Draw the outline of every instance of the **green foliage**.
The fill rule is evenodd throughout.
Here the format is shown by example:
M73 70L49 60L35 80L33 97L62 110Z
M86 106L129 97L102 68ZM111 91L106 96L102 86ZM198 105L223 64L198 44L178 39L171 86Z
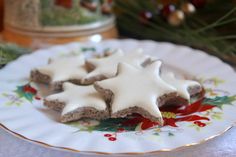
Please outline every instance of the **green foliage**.
M104 20L106 18L101 13L97 12L93 12L89 11L86 9L81 7L78 1L78 0L74 1L76 0L73 1L74 4L72 8L66 8L59 6L56 5L47 0L44 0L42 4L42 10L40 18L42 25L49 26L63 26L81 24L86 24L100 20ZM47 7L50 5L48 4L49 2L51 7Z
M154 1L150 0L145 1L141 0L115 0L116 8L115 8L117 15L118 22L118 26L121 32L126 35L138 38L145 39L151 39L161 41L169 41L174 43L187 45L195 48L202 49L221 58L234 64L236 64L236 28L236 4L232 0L228 1L218 0L214 0L207 3L205 7L196 10L196 13L192 15L187 17L182 25L178 27L172 26L158 14L153 16L155 17L146 25L141 24L139 20L139 16L140 12L145 11L156 12L157 8ZM182 1L179 1L180 4Z
M225 105L232 105L233 102L236 101L236 95L232 96L217 96L213 98L205 98L203 102L203 104L207 104L216 106L221 109L222 109L222 106Z
M168 136L174 136L174 134L170 132L169 131Z
M54 0L41 0L40 3L41 3L41 7L44 8L49 8L53 6Z
M122 128L126 131L134 131L137 125L138 124L130 125L124 125L123 123L128 120L130 120L127 118L111 118L107 119L98 121L98 123L94 123L90 120L83 120L72 122L67 123L67 124L77 128L80 129L77 131L86 131L90 132L95 131L102 131L115 132L120 131L118 130ZM86 123L91 123L90 125L86 125L82 124L85 122Z
M120 128L122 128L126 130L127 131L131 131L135 130L136 126L137 125L131 125L127 126L122 124L123 122L127 120L127 118L109 118L111 119L107 119L100 121L100 124L94 127L94 130L103 131L110 131L115 132Z
M82 47L81 50L82 52L91 51L95 52L96 50L96 48L94 47Z
M222 114L224 113L220 112L213 112L213 114L211 116L212 119L218 120L222 120Z
M1 96L9 99L9 101L5 102L6 107L7 106L11 106L16 105L14 106L19 106L24 102L21 100L22 99L17 96L13 94L14 95L6 93L2 93L2 95L0 95Z
M6 44L0 43L0 67L1 67L11 61L15 59L21 55L29 52L29 50L15 45L13 44Z

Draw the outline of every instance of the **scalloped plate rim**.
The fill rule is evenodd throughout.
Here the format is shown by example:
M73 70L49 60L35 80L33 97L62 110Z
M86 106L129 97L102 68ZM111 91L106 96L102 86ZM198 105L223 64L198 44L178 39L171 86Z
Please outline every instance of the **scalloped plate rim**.
M35 140L33 140L23 136L23 135L17 133L6 127L4 124L0 123L0 127L4 129L6 131L19 138L27 141L32 142L39 145L59 150L69 151L81 153L94 155L94 154L113 155L127 155L150 154L154 154L158 152L166 152L184 148L187 147L196 145L201 144L209 140L219 136L229 130L236 125L236 122L234 122L234 123L223 131L217 134L199 141L174 148L170 149L163 149L155 151L145 152L138 152L118 153L109 153L105 152L89 151L80 151L78 150L65 147L55 146L50 145L46 143ZM214 58L215 60L229 69L233 72L235 73L233 68L218 58L214 56L207 54L203 51L199 50L198 49L196 53L200 53L203 54L207 57ZM113 39L111 40L105 40L105 42L108 41L113 42L126 41L145 42L149 42L156 43L155 41L149 40L139 40L129 39L125 39L119 40ZM13 61L0 70L1 72L3 69L7 69L8 66L22 58L28 56L33 55L31 54L26 54ZM173 46L182 47L186 47L192 50L196 50L195 49L182 45L177 45L172 43L164 42L159 42L157 43L164 44L169 44ZM45 50L49 50L57 46L62 46L75 43L77 42L72 42L74 43L70 43L62 45L56 45L49 48L46 48ZM44 50L44 49L40 49L40 50Z

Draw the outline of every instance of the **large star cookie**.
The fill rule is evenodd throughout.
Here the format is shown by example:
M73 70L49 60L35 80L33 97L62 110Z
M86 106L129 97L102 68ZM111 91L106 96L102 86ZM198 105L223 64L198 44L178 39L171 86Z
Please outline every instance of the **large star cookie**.
M132 53L124 54L125 53L121 50L119 49L111 55L107 57L99 58L92 58L87 60L86 63L90 70L92 70L82 81L83 84L90 84L96 81L101 80L108 78L110 78L116 75L118 63L123 62L123 63L127 63L134 66L139 67L141 67L143 63L149 59L149 56L142 54L142 50L140 49Z
M107 106L104 100L103 99L102 95L97 92L92 85L88 86L80 86L70 83L67 82L63 84L63 92L51 95L45 98L44 102L45 106L47 106L55 110L62 110L61 119L62 122L65 122L74 121L84 117L88 118L99 119L104 119L109 117L109 112L107 108Z
M87 72L84 66L85 61L83 55L79 55L81 56L71 56L63 57L52 60L50 60L49 64L35 69L31 71L31 80L37 82L46 83L50 83L55 89L59 89L62 87L62 83L68 81L78 84L80 84L81 79L87 74Z
M118 66L118 71L116 76L112 78L101 81L96 82L94 86L95 86L96 90L103 94L106 99L111 101L110 103L111 117L115 118L120 117L124 117L130 114L134 113L138 113L147 118L153 121L159 122L161 125L163 122L162 117L158 107L160 103L164 103L170 97L176 97L176 89L162 80L160 76L160 71L161 61L156 61L149 65L144 68L137 68L128 64L124 63L120 63Z

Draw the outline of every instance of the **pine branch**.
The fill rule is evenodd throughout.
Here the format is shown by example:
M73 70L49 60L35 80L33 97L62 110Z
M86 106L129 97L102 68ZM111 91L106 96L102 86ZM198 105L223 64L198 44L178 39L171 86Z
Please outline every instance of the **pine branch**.
M28 49L17 46L13 44L6 44L0 43L0 67L1 67L13 60L26 53L28 53L31 51Z
M202 9L198 9L194 15L187 17L184 23L179 27L174 27L168 24L167 21L163 20L160 15L153 15L155 16L148 24L144 25L140 23L140 19L139 14L143 11L149 11L155 13L157 8L153 2L153 0L149 0L145 1L141 0L115 0L115 10L117 14L118 24L119 29L123 34L138 38L145 39L151 39L161 41L167 41L190 46L196 48L201 49L219 57L222 59L234 64L236 64L236 30L234 29L236 26L235 19L236 13L236 6L231 2L226 2L221 0L215 1L211 1L207 6Z

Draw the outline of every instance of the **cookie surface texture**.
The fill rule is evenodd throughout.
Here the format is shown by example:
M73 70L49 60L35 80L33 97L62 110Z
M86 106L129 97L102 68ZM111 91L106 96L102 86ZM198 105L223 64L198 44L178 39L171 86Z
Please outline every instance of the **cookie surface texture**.
M160 77L160 73L161 61L156 61L144 68L137 68L131 65L124 63L119 63L118 68L117 76L106 80L96 82L95 85L96 90L102 93L108 101L110 96L111 101L110 105L111 111L111 117L124 117L127 115L134 113L138 113L149 119L162 123L162 119L161 114L158 107L158 101L162 96L170 94L174 96L177 90L162 80Z
M102 95L96 91L92 85L88 86L81 86L66 82L66 83L63 84L63 92L51 95L45 98L45 102L44 102L46 106L54 105L59 102L64 104L64 108L62 110L61 117L61 121L64 122L77 120L84 117L96 119L102 119L106 118L110 115L109 114L106 103L103 99Z
M87 74L87 72L84 66L85 61L83 55L79 55L81 56L75 56L63 57L51 60L49 64L35 69L32 71L31 72L31 79L36 82L50 83L53 84L59 84L63 82L72 80L72 82L77 83L79 83L82 78Z
M89 59L86 61L86 65L92 70L82 81L82 83L86 84L90 84L96 81L97 81L112 77L116 75L118 63L123 62L123 63L127 63L136 67L141 67L143 63L147 60L148 60L149 56L143 54L141 49L136 50L135 52L131 52L127 54L123 54L125 53L121 50L119 48L118 50L109 56L108 57L100 58L93 58Z

